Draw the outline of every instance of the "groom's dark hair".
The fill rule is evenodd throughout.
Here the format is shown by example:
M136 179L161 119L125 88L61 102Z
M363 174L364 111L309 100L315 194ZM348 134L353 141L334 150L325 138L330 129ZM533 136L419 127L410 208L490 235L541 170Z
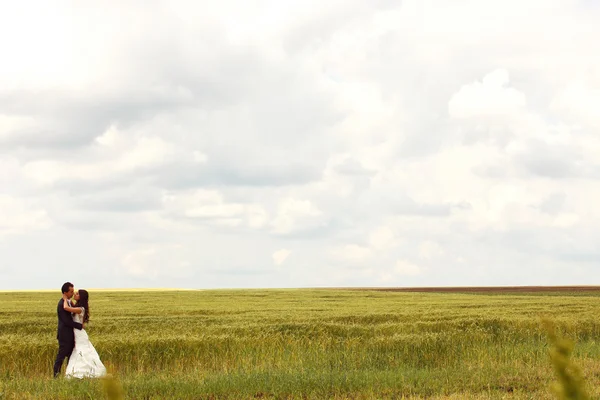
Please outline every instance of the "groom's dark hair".
M63 294L68 292L70 289L70 288L74 286L72 283L68 282L67 282L62 285L62 289L61 289Z

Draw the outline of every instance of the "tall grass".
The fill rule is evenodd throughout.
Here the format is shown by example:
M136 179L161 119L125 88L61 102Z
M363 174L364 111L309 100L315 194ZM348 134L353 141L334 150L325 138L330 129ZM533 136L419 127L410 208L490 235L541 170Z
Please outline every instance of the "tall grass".
M91 292L92 317L88 332L101 357L111 368L121 387L125 398L273 398L398 398L402 397L477 398L553 398L549 387L554 373L548 359L549 346L545 331L539 327L539 316L547 316L556 322L556 334L577 341L578 345L572 356L582 366L593 395L599 395L600 348L596 345L600 332L600 297L592 294L435 294L318 290L242 290L238 291ZM87 381L51 380L51 370L57 347L55 336L57 295L49 293L18 295L0 292L0 376L7 396L52 399L71 398L73 391L101 399L108 381Z

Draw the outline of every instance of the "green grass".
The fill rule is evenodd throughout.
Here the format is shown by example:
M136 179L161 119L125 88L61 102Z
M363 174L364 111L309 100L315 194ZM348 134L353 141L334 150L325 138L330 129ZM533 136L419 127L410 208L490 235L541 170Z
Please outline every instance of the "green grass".
M555 322L558 334L576 342L572 357L581 368L589 394L594 398L600 395L600 297L594 293L494 294L407 293L337 290L216 290L212 291L90 291L91 321L88 332L103 361L112 369L128 399L195 398L349 398L360 399L397 398L554 399L550 386L554 378L546 332L540 324L540 317L546 317ZM56 305L61 293L3 292L0 296L0 394L0 398L68 399L73 398L103 399L105 393L102 380L53 380L51 370L56 351Z

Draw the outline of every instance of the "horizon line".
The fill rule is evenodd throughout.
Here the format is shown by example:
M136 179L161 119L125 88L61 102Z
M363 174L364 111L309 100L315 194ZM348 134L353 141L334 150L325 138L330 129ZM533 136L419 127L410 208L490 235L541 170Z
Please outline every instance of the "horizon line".
M488 291L496 289L504 291L511 290L525 291L529 289L533 291L543 291L555 289L564 290L579 290L583 289L594 290L600 290L600 285L498 285L458 286L455 285L451 286L418 286L410 287L388 286L367 286L313 287L247 287L249 288L237 287L203 288L178 288L168 287L162 288L158 287L138 288L86 288L86 290L103 291L200 291L223 290L300 290L304 289L308 290L312 289L327 290L367 290L390 291L425 291L429 292L440 291L455 291L459 290L472 291ZM59 289L47 289L0 289L0 292L53 292L61 290Z

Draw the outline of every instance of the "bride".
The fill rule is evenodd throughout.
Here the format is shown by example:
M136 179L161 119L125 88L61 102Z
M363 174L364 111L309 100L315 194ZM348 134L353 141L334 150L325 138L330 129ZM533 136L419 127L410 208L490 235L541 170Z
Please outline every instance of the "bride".
M83 329L80 330L74 329L75 335L75 346L68 363L66 371L66 378L102 377L106 374L106 369L101 361L97 352L89 340L87 332ZM84 325L89 321L89 293L82 289L75 293L76 307L70 307L66 300L64 303L64 309L74 314L73 320Z

